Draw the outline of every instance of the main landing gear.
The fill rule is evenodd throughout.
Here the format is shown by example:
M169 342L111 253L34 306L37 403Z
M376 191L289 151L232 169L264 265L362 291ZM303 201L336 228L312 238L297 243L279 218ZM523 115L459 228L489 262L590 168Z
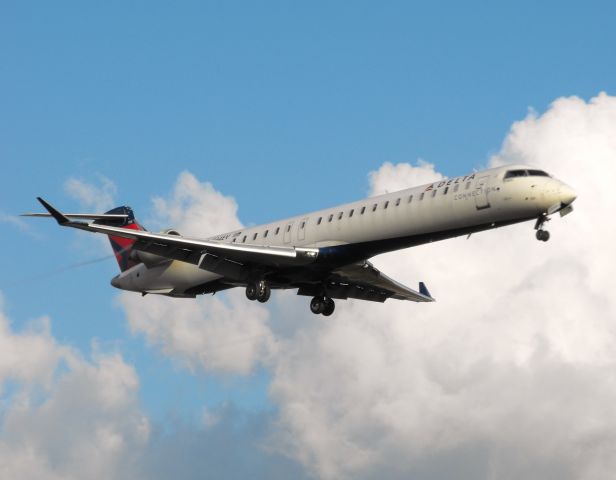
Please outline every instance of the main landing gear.
M543 230L543 225L550 220L546 215L543 215L538 218L534 227L536 231L536 239L540 241L546 242L550 239L550 234L547 230Z
M335 303L330 297L315 296L310 303L310 308L313 314L321 314L325 316L331 316L335 309Z
M264 303L268 301L271 295L271 289L268 284L264 281L260 281L256 283L249 283L246 287L246 297L250 300L257 300L262 303Z

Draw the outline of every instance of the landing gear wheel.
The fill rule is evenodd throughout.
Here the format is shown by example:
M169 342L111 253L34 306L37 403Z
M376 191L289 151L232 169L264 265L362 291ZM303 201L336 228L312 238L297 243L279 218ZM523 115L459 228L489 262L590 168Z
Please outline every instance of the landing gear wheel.
M246 286L246 292L245 290L246 296L247 298L252 301L257 299L257 288L256 284L252 283L251 283Z
M324 298L322 297L314 296L310 303L310 308L312 313L315 314L320 314L324 312L325 306Z
M260 303L264 303L268 301L271 295L271 289L267 284L265 281L262 281L258 283L256 287L257 291L256 298Z
M537 240L545 242L549 240L550 236L549 232L543 229L544 224L551 220L545 213L537 218L535 225L536 235Z
M332 315L335 309L335 303L333 299L325 297L325 305L324 309L322 313L324 316L328 316Z

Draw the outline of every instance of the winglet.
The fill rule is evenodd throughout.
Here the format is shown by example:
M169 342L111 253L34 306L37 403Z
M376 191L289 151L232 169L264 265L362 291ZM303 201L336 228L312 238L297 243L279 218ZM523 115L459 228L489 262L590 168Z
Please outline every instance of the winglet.
M432 297L427 288L424 282L419 282L419 292L423 295L427 297L432 298Z
M43 199L41 197L37 197L37 199L43 206L60 225L65 225L71 222L70 220Z

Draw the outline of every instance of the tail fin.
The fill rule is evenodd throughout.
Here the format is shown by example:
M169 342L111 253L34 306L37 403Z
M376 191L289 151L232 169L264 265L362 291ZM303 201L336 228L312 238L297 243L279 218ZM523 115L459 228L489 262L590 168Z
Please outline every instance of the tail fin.
M139 263L131 255L133 245L135 240L109 235L109 239L121 272L124 271ZM145 230L135 219L132 208L125 206L120 206L105 213L108 214L126 215L127 216L119 219L108 219L108 218L96 220L95 224L109 225L136 230Z

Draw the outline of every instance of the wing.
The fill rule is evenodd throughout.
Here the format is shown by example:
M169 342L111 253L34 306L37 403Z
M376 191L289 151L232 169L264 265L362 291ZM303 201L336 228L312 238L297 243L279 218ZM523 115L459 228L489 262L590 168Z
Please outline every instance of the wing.
M60 225L134 240L133 249L167 258L195 264L199 267L239 282L245 281L252 268L272 270L305 266L315 263L319 254L319 248L308 248L225 243L216 241L189 238L176 235L149 232L99 224L71 220L42 199L38 198L40 202ZM422 302L430 302L434 301L424 284L420 282L419 291L411 289L385 275L368 262L362 262L337 268L325 274L324 282L312 283L293 282L300 295L327 295L332 298L346 299L351 298L382 302L389 298Z
M332 298L344 299L349 298L381 302L389 298L419 302L431 302L435 301L422 281L419 285L419 291L414 290L394 280L381 272L368 261L349 265L333 270L326 284L325 293ZM298 295L319 295L320 286L304 285L299 288Z
M135 230L94 223L72 221L41 198L37 198L40 202L60 225L88 231L101 233L135 240L133 249L173 259L195 264L202 268L232 279L241 280L246 273L245 265L256 264L263 267L283 268L307 265L315 262L320 251L316 248L308 248L277 246L247 245L232 244L215 241L196 239L174 235Z

